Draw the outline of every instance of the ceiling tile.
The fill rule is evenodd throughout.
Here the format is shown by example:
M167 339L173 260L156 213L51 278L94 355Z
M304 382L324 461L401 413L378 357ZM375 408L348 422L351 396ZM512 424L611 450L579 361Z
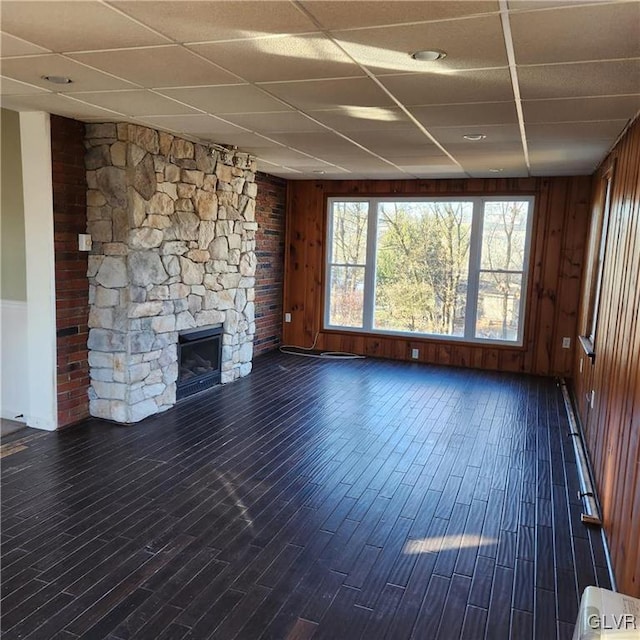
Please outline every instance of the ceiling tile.
M110 8L105 4L97 2L79 1L44 1L2 0L2 29L14 35L57 52L150 45L165 43L167 40Z
M452 144L460 144L470 148L470 150L480 149L489 145L507 143L520 143L521 139L520 130L518 124L509 124L505 125L493 125L453 127L433 127L428 129L437 141L445 146ZM478 141L469 141L462 137L467 134L482 134L486 135L486 139Z
M477 0L473 2L449 0L434 1L430 0L409 1L403 0L395 0L388 2L362 0L358 2L341 2L320 0L304 1L302 5L328 29L338 29L364 27L449 19L472 15L499 11L499 3L495 0L491 1Z
M508 65L500 18L497 14L474 18L422 24L334 32L335 37L356 60L377 74L390 74L402 72L421 72L433 69L436 73L441 70L501 67ZM424 49L444 50L448 55L445 59L431 63L419 62L411 58L411 53Z
M345 132L348 136L374 153L387 157L391 155L421 156L442 155L442 151L416 128L411 129L388 131L371 131Z
M491 175L490 169L502 169L501 175L521 175L522 170L526 171L526 164L522 144L512 143L496 144L486 145L482 148L471 148L467 145L457 144L450 144L445 147L466 171L471 174L482 172Z
M456 166L458 165L426 166L403 166L400 167L408 172L414 177L420 179L458 179L467 177L467 175L463 169Z
M616 119L628 119L633 117L640 108L640 94L635 95L547 100L523 101L523 110L525 123L546 122L559 122L582 121Z
M139 120L145 123L149 126L161 129L186 133L206 140L217 141L215 137L217 133L244 133L243 130L212 116L203 114L193 115L157 116L141 118Z
M191 49L216 63L248 80L257 82L298 80L343 77L362 75L361 69L336 45L320 33L305 35L257 39L253 40L190 45Z
M26 41L3 32L0 32L0 55L3 57L29 55L43 53L49 52L46 48L35 45Z
M510 12L521 11L542 10L580 4L609 4L617 2L626 2L631 0L579 0L579 3L575 0L508 0L508 8Z
M285 111L283 112L240 114L225 114L225 119L233 123L260 133L297 132L323 131L326 129L297 111Z
M6 59L2 61L2 72L5 76L58 92L85 91L91 91L132 88L131 83L97 71L65 57L55 54ZM65 85L53 84L43 79L45 75L65 76L71 78L73 83Z
M340 109L309 111L308 114L319 121L336 130L343 131L389 130L415 127L410 119L397 107L390 108L372 107L352 107L347 105Z
M350 171L360 172L365 171L386 171L393 170L393 166L388 163L373 156L368 155L362 158L358 158L357 160L350 160L346 159L339 162L340 165Z
M50 92L42 88L37 87L4 77L0 77L0 95L4 96L7 95L20 95L33 94L50 93Z
M220 115L228 113L233 114L255 112L280 112L287 109L281 102L271 97L259 89L251 85L237 85L168 89L161 90L162 94L176 99L211 113Z
M326 153L334 153L346 150L347 152L354 148L353 144L341 137L330 132L311 132L307 133L287 133L275 134L271 136L274 140L303 152L316 156L321 156Z
M99 118L103 121L118 121L123 120L121 116L99 108L80 103L63 95L51 93L27 96L7 96L2 98L2 106L18 111L42 111L80 120L90 117Z
M589 144L593 141L603 141L611 145L627 124L628 120L612 120L608 121L550 123L542 124L530 124L525 126L528 143L552 143L557 145L579 141L585 144Z
M387 107L393 104L390 98L368 78L351 78L353 79L322 80L284 83L274 83L263 85L266 89L294 106L303 110L307 110L342 107Z
M308 164L312 159L307 155L282 147L267 147L257 146L253 147L249 146L247 150L254 154L260 159L277 164L283 164L289 166L301 165Z
M623 60L619 61L607 61L518 67L518 74L520 89L522 99L565 98L587 96L630 94L636 93L640 84L640 60Z
M381 82L404 104L408 106L473 102L491 102L513 100L513 93L509 71L505 69L500 69L473 71L457 71L440 74L436 73L408 74L380 77Z
M411 107L410 111L420 123L428 129L432 127L461 126L474 126L504 124L513 124L518 122L517 113L513 101L507 102L474 103Z
M226 84L232 84L240 82L236 77L207 62L181 46L170 45L167 46L72 54L70 57L99 69L148 88Z
M517 64L534 64L640 57L640 3L634 2L609 5L575 6L555 10L518 13L511 15L510 20L516 60Z
M565 142L561 145L545 143L532 143L528 146L532 172L536 175L580 175L591 174L598 166L610 148L610 143L604 142L590 142L586 144L581 141L570 143Z
M112 2L114 6L173 39L178 42L198 42L240 39L258 37L268 34L293 33L316 30L315 25L289 2L277 1L228 0L221 2L207 2L183 0L161 2L161 10L156 2L141 2L137 0Z
M181 114L196 113L196 110L149 91L138 90L130 91L96 92L86 92L72 93L73 97L97 106L117 111L130 116L180 115Z

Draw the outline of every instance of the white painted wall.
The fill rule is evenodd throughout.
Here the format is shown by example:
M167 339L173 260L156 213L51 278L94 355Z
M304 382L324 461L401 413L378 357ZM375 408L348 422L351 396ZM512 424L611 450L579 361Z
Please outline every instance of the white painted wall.
M27 322L26 277L23 189L20 136L20 115L16 112L0 109L1 137L1 154L0 173L1 195L0 212L0 357L0 414L2 418L23 420L28 406L27 377Z
M27 382L28 378L27 363L28 344L27 335L27 301L7 300L0 300L1 367L0 374L1 397L0 416L7 419L25 421L25 415L28 411L29 398Z
M50 115L43 112L25 112L20 114L20 121L25 229L27 300L27 335L28 407L25 416L28 426L50 430L57 429L55 280L52 173L50 127Z

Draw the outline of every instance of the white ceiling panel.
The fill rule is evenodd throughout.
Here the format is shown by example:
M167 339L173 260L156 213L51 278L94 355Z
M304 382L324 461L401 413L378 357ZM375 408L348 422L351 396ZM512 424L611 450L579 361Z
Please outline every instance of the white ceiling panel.
M30 55L49 52L46 48L35 45L24 40L6 33L0 33L0 53L1 57Z
M436 127L465 126L463 127L504 124L517 124L518 118L514 102L473 103L410 107L410 111L419 122L427 128Z
M451 127L433 127L429 129L430 132L438 142L447 148L451 144L459 144L463 145L471 150L478 150L490 145L506 143L520 143L521 139L519 128L517 124L508 124L506 125L494 125ZM486 135L485 139L477 141L471 141L463 138L464 135L479 135Z
M10 78L59 92L111 90L134 88L131 83L90 68L71 59L57 54L50 54L15 58L3 59L1 64L2 74ZM69 84L53 84L42 77L45 76L61 76L70 78L73 82Z
M44 94L49 93L46 89L27 84L5 77L0 77L0 90L2 97L10 95Z
M514 42L516 62L520 64L535 64L640 57L640 3L618 3L612 6L602 5L570 7L555 10L518 13L512 15L510 20Z
M314 24L288 1L227 0L214 2L180 0L157 2L143 2L139 0L111 2L112 5L178 42L198 42L252 38L272 34L308 32L315 30Z
M378 74L396 74L400 72L421 72L433 68L437 70L490 68L508 66L500 19L497 14L468 19L400 26L334 32L334 36L356 60ZM410 57L413 52L424 49L439 50L447 52L447 57L434 63L419 62Z
M591 174L597 167L603 157L608 151L611 145L606 142L592 142L586 143L566 142L561 145L544 143L532 143L529 148L532 174L537 175L582 175Z
M26 95L2 96L2 107L19 111L51 111L59 115L76 119L85 118L98 118L104 121L111 121L122 120L122 117L107 110L82 103L60 94L44 94L25 96Z
M497 0L490 1L476 0L474 2L450 0L416 0L418 1L394 0L389 2L362 0L355 2L341 2L321 0L303 1L303 6L326 28L330 30L431 21L451 19L498 11L499 7Z
M249 113L225 114L223 117L233 123L260 133L268 134L282 132L302 132L325 131L326 128L300 113L296 111L281 111L283 112L261 113Z
M547 0L472 1L284 0L59 0L55 2L3 0L2 9L0 97L4 106L18 110L42 110L86 121L132 121L184 135L190 139L233 145L257 155L264 170L291 178L396 177L433 177L551 175L592 172L640 104L640 0L622 2ZM414 62L409 53L429 47L444 50L448 57L431 64ZM46 75L71 77L71 84L53 84L43 79ZM483 133L487 138L475 143L462 138L464 134Z
M73 92L72 96L90 104L116 111L131 116L179 115L198 112L194 109L149 91L139 90L131 91L97 92Z
M65 52L81 50L115 48L161 44L166 43L167 39L113 10L103 3L92 1L45 1L2 0L2 28L11 34L56 52Z
M211 113L220 115L224 114L278 112L285 111L288 107L252 85L238 85L169 89L158 91L165 95Z
M527 138L530 143L541 142L555 144L580 140L585 143L590 143L594 141L602 141L612 144L627 124L627 120L611 120L609 121L530 124L526 126Z
M352 78L348 79L323 80L300 82L276 83L264 84L265 89L296 107L305 111L341 107L384 107L391 106L393 102L373 81L367 78Z
M285 81L343 77L362 75L361 69L337 46L321 33L256 39L247 41L240 41L191 45L191 49L218 64L252 82Z
M167 46L70 54L73 59L147 88L206 85L229 84L241 82L237 77L204 60L181 46L169 45Z
M402 155L411 156L422 155L426 156L433 155L442 155L442 151L415 128L410 129L378 131L365 131L347 132L347 135L360 144L384 157L391 155Z
M284 133L274 134L269 137L283 144L313 155L331 153L338 153L342 151L350 152L354 147L353 143L329 131L323 132L293 133Z
M186 133L195 136L199 136L206 140L215 141L218 134L241 133L245 133L243 130L212 116L203 114L194 115L152 116L153 117L138 118L149 126L167 130Z
M341 109L309 111L309 115L331 128L341 131L365 131L370 130L379 131L410 128L415 128L411 121L402 110L396 107L392 108L382 107L356 107L345 105Z
M595 96L629 94L637 93L640 82L640 59L608 61L518 67L518 74L522 99L566 98L586 96Z
M459 71L443 73L434 72L417 74L409 74L381 77L381 81L392 94L407 106L414 106L471 102L495 102L509 100L513 100L513 93L510 76L507 68L477 71Z
M578 98L546 100L523 101L524 123L588 121L614 119L631 119L640 108L640 94L625 96L613 96L586 98Z

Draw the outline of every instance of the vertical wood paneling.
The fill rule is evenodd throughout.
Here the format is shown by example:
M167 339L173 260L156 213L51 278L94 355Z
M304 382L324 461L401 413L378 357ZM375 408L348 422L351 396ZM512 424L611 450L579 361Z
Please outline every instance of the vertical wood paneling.
M602 165L595 178L591 211L592 219L586 269L582 289L580 329L584 335L588 332L590 320L590 299L593 294L594 270L592 266L597 256L604 185L604 172L613 164L614 168L600 303L594 348L596 361L592 366L580 351L576 354L574 372L577 403L593 467L614 569L620 590L636 596L640 595L640 358L640 124L637 120ZM592 390L596 395L591 409L586 398ZM580 359L584 369L580 373Z
M292 312L292 322L284 326L284 342L309 347L318 334L318 348L351 351L386 358L410 360L411 348L419 348L422 362L548 375L570 375L576 336L577 306L591 187L591 177L377 181L292 181L289 185L289 195L285 289L285 311ZM322 330L323 280L326 197L334 195L367 196L372 194L408 196L413 195L453 196L502 195L536 195L524 343L523 347L464 344L423 339L384 338L376 335L360 334L357 338L351 333ZM561 344L564 336L572 338L572 349L562 349Z

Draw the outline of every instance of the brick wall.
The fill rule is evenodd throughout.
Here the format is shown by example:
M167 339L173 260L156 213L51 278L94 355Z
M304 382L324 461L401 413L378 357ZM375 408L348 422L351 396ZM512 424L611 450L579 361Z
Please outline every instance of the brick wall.
M281 343L283 310L282 305L284 258L285 219L286 197L286 180L258 172L256 179L258 190L256 208L256 217L259 227L256 237L256 254L258 262L256 273L256 336L254 342L254 353L257 355L276 348Z
M51 116L55 267L56 291L58 427L74 424L89 415L87 393L89 385L87 338L88 302L87 253L78 251L78 233L86 233L86 182L84 162L84 123L56 116Z

